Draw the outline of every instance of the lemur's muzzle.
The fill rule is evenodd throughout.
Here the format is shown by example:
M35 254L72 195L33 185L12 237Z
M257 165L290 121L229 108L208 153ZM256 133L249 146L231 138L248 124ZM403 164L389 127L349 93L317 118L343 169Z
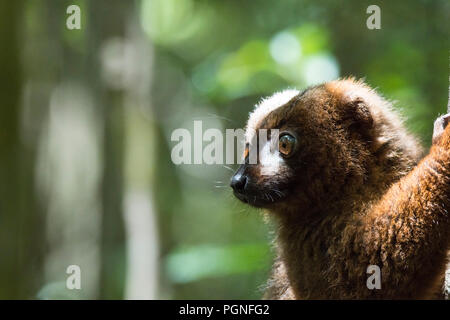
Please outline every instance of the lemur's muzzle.
M236 194L243 196L245 196L245 191L248 184L248 177L246 171L247 164L242 164L233 176L231 180L230 186L231 186Z

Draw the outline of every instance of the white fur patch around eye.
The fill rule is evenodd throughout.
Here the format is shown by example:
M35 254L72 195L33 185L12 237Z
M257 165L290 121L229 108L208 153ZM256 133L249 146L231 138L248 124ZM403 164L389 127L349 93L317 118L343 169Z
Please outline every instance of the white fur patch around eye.
M271 148L271 141L267 141L264 146L261 150L259 154L260 175L265 176L263 175L270 176L276 175L280 172L280 167L284 160L280 155L277 148Z
M247 142L251 141L257 129L259 124L269 113L278 108L282 106L288 102L294 97L299 94L299 91L294 89L289 89L279 92L278 92L267 98L262 99L261 102L256 105L254 110L250 115L247 123L246 138Z

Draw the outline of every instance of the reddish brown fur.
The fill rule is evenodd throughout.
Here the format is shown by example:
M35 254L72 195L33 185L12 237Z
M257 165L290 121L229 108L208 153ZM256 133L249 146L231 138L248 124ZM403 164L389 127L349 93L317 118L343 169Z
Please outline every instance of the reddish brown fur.
M333 82L307 90L283 106L274 110L259 124L259 128L287 128L296 122L302 124L302 154L299 163L306 168L291 187L294 191L287 200L268 206L270 215L274 215L279 225L277 244L278 257L264 298L272 299L376 299L431 298L439 296L441 289L449 240L450 222L448 211L450 206L450 125L446 128L441 137L435 141L428 155L417 164L421 154L420 148L398 120L382 110L390 106L360 81L344 80ZM381 268L382 290L369 290L366 285L367 275L366 270L369 265L377 265ZM272 177L258 177L260 184Z

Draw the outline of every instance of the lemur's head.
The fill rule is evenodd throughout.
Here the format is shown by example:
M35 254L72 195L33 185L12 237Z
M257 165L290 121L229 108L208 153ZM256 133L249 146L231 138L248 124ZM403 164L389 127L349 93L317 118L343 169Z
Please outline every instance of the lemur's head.
M362 82L346 79L331 82L309 88L301 92L294 90L286 90L261 101L250 115L246 131L246 162L242 164L231 179L231 186L237 198L254 206L272 209L295 208L311 205L318 206L335 201L341 198L367 191L369 185L376 185L376 190L380 189L380 184L387 185L406 173L420 156L420 149L414 138L407 133L398 117L392 110L390 104ZM255 164L248 163L249 151L257 143L257 160ZM258 143L260 129L266 129L269 134L264 145ZM275 142L270 129L278 129L278 135Z

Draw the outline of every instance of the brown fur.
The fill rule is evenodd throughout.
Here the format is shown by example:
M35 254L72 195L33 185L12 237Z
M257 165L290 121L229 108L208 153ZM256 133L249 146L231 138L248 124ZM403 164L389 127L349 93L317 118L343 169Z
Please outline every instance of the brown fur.
M248 170L258 186L271 186L278 178L281 191L287 194L286 198L263 205L276 220L279 226L276 244L278 255L265 297L271 299L388 299L435 298L440 296L450 234L450 125L434 143L428 155L419 162L421 150L415 139L405 130L399 118L391 109L391 105L363 83L349 79L332 82L306 90L284 105L272 111L259 122L259 128L290 130L297 132L300 151L276 177L258 176L256 167ZM366 270L369 265L378 265L381 269L382 289L369 290L366 285L367 275Z

